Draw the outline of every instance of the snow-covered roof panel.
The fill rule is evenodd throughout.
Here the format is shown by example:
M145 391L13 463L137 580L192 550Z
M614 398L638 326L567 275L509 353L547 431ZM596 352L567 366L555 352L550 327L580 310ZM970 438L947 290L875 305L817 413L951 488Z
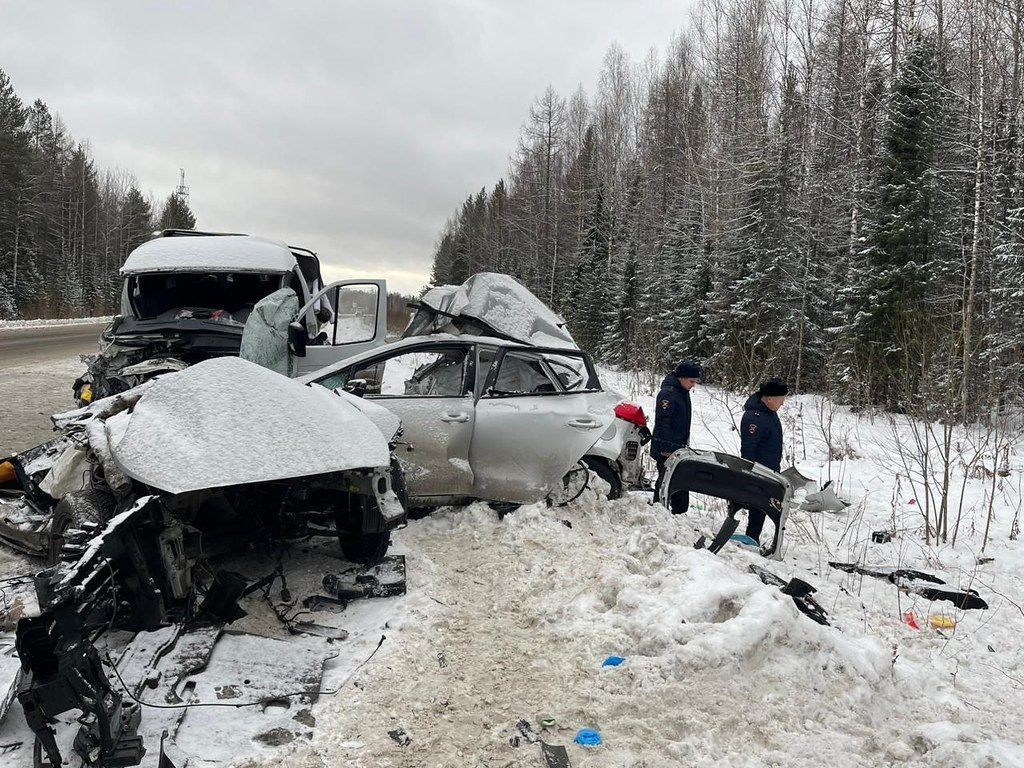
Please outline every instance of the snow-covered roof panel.
M453 328L464 330L465 320L476 320L476 324L506 337L531 345L576 348L576 344L568 330L565 321L524 286L509 275L494 273L479 273L470 277L460 286L443 285L430 289L420 299L421 304L437 312L436 317L428 310L423 310L412 318L404 335L421 335Z
M391 457L387 441L376 424L348 401L323 388L307 386L240 358L226 357L212 359L154 380L132 410L109 419L104 426L112 455L129 476L145 484L172 493L344 471L356 468L388 466Z
M285 244L257 237L241 235L219 236L180 236L155 238L142 244L130 253L121 269L122 274L177 271L198 271L284 273L291 271L297 260Z

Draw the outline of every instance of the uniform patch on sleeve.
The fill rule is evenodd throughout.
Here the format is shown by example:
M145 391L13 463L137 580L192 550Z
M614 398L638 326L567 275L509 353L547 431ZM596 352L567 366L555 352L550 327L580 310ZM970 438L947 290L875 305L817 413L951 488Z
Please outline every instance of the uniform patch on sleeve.
M667 399L663 399L661 404L661 408L666 410L670 408L670 401Z
M748 432L752 435L756 433L757 429L757 425L753 423L751 423L748 428Z

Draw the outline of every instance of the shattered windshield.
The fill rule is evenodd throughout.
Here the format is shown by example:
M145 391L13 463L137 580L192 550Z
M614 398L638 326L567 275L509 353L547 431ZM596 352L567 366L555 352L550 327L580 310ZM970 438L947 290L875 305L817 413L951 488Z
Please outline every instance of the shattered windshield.
M244 323L249 313L258 301L281 287L281 276L277 274L243 273L189 273L176 272L132 275L128 280L128 295L136 317L143 320L161 317L174 310L189 310L187 317L208 318Z

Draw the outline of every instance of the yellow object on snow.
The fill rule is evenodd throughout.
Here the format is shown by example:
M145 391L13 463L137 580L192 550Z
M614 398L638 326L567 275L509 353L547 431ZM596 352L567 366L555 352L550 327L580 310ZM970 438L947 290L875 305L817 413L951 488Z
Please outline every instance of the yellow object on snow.
M16 476L14 465L9 461L0 462L0 483L5 483L14 480Z
M944 615L934 615L930 617L930 623L933 628L938 629L952 629L956 627L956 622L952 617Z
M79 395L81 400L86 403L91 403L93 398L93 394L92 389L90 384L85 384L81 390Z

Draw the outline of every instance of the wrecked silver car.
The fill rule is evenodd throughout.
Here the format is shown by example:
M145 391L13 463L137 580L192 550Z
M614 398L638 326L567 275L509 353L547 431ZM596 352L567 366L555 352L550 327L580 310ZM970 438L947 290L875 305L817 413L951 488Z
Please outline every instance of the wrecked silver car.
M308 374L301 380L366 397L401 417L406 442L397 455L405 468L410 495L417 505L430 506L475 498L512 503L550 499L561 504L581 493L591 471L607 485L609 498L618 498L626 489L643 487L641 448L651 437L643 409L604 387L589 356L578 348L562 319L515 279L505 274L479 273L462 284L433 287L410 306L414 311L402 339Z
M609 484L609 495L620 495L623 483L638 475L644 413L636 406L623 407L620 396L604 389L590 356L575 348L539 347L491 337L437 334L404 339L301 378L331 390L357 395L395 414L403 424L403 439L396 454L403 468L411 505L426 507L476 500L516 504L540 501L553 494L559 499L581 492L590 469Z
M17 696L36 739L36 753L58 766L62 760L53 724L56 716L75 708L84 712L73 748L89 766L137 765L146 751L138 734L140 709L111 684L94 643L111 630L152 631L171 625L229 622L243 615L237 600L284 574L281 562L293 542L335 538L349 561L380 561L386 554L392 529L404 522L401 473L391 458L399 426L392 414L355 398L304 385L236 357L206 361L53 419L61 434L56 440L0 462L0 538L20 549L57 562L34 578L40 613L17 622L17 650L25 673ZM220 567L230 554L261 554L266 563L257 578ZM336 596L344 594L336 579L330 584Z

